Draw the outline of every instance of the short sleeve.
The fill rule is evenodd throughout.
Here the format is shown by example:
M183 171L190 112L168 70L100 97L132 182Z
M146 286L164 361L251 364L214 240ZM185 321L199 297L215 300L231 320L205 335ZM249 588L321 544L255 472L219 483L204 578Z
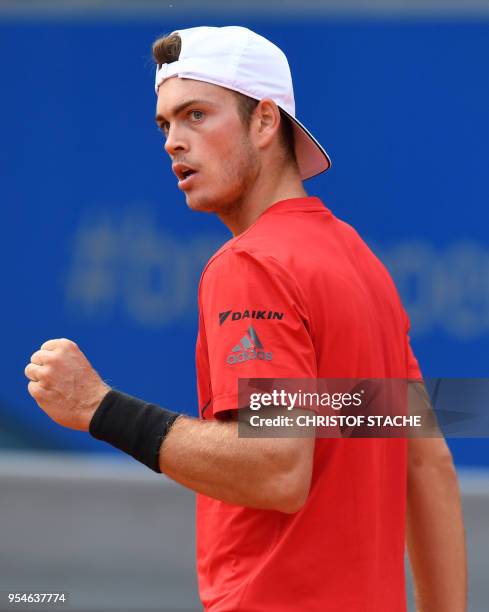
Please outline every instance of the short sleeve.
M407 359L407 378L410 380L417 380L422 381L423 377L417 360L411 347L410 342L408 336L407 343L408 354Z
M403 308L406 324L406 342L407 364L407 380L415 380L422 381L423 379L419 364L415 356L411 346L410 338L409 334L410 326L410 321L409 317Z
M202 278L199 296L199 303L206 335L213 411L214 415L238 408L238 378L315 378L317 374L317 361L310 333L310 322L305 302L297 285L282 265L273 258L243 251L230 250L222 253L210 263Z

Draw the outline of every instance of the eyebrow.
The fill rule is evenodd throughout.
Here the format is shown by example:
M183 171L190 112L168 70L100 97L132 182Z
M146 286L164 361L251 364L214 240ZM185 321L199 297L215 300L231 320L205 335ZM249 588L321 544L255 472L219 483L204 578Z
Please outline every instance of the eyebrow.
M189 106L197 104L200 105L206 105L215 106L215 103L208 100L202 99L191 99L180 104L176 106L173 110L172 114L177 115L187 108ZM155 118L156 123L158 124L168 121L161 113L158 113Z

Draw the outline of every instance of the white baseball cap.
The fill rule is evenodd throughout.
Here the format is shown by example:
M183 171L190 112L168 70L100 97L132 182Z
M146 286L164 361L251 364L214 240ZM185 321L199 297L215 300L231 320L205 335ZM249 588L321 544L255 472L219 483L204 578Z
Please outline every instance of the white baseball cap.
M233 90L255 99L271 98L290 120L294 129L296 157L302 181L329 169L331 161L327 153L315 138L295 116L295 105L291 73L286 56L279 48L267 39L244 27L239 26L211 27L203 26L173 31L181 37L181 49L178 61L157 65L155 84L156 94L160 85L168 78L175 76L207 82Z

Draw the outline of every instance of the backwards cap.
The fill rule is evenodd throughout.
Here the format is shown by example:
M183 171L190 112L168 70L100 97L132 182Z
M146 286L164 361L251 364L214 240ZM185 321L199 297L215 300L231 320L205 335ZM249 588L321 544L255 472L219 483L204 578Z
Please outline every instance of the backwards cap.
M279 48L267 39L244 27L237 26L215 27L202 26L171 32L181 37L181 49L178 61L157 65L155 87L156 94L160 85L168 78L175 77L191 79L207 82L233 90L257 100L268 98L272 99L291 122L294 132L296 157L302 181L327 170L331 165L330 157L317 140L295 116L295 103L291 73L286 56Z

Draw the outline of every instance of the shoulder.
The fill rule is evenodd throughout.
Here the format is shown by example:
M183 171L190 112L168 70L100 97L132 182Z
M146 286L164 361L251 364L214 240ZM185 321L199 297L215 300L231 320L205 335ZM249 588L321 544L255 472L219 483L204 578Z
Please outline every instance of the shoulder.
M208 263L203 273L199 288L199 307L204 316L214 317L216 312L227 312L231 310L264 312L264 310L282 312L296 313L304 320L309 318L308 306L300 286L291 272L276 258L266 250L245 248L240 245L233 245L218 252Z
M233 283L239 280L266 279L288 284L295 284L292 276L284 264L268 251L254 245L235 243L225 245L211 257L204 269L201 278L201 289L216 282L221 284L225 281Z

